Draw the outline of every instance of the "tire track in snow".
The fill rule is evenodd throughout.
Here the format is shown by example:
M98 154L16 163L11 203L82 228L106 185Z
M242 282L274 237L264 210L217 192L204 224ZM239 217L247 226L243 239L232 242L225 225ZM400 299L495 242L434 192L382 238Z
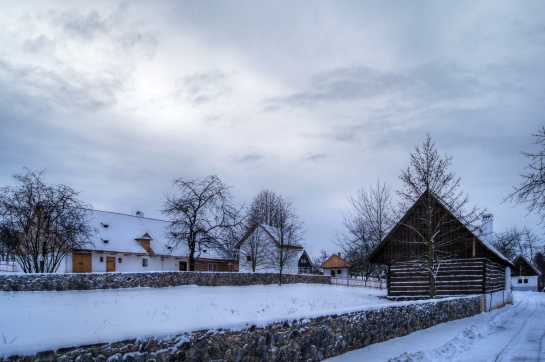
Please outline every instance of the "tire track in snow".
M388 360L392 362L427 361L434 362L440 360L457 360L464 361L468 359L461 357L474 348L479 348L487 338L493 334L497 334L506 329L504 326L525 313L530 302L526 296L521 301L512 306L505 307L498 311L488 320L471 325L460 332L452 339L443 345L431 350L425 350L409 354L405 353L395 358ZM494 357L489 354L482 360L493 361ZM494 341L489 344L494 345Z
M519 361L540 361L544 359L543 353L542 342L545 335L545 328L539 325L545 316L543 311L544 305L543 301L539 301L533 297L533 310L524 322L518 332L514 335L506 346L500 351L495 360L496 362ZM528 300L526 305L531 304Z

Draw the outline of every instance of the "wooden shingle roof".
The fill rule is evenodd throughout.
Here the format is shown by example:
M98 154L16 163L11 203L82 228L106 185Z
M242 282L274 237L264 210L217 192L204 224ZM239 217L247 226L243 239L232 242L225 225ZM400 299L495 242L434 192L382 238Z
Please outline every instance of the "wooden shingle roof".
M334 254L324 262L321 267L324 268L350 268L351 264L346 260L340 257L336 254Z

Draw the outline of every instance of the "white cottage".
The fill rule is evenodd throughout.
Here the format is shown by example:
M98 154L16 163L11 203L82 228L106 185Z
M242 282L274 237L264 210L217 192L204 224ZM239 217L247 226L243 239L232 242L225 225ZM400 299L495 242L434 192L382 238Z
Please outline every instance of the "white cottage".
M284 261L283 270L284 274L299 274L299 260L304 252L303 247L298 244L281 245L279 236L279 229L263 224L258 224L248 231L235 247L239 252L239 271L249 273L278 273L280 264L279 258L280 252L282 252Z
M348 261L344 259L340 255L334 254L324 262L321 266L325 275L330 275L331 277L342 278L349 278L349 271L352 265Z
M538 279L541 273L531 262L521 255L518 255L513 261L514 267L511 274L511 286L514 291L531 291L538 292Z
M145 218L142 212L137 212L135 216L111 212L90 210L92 222L97 231L92 245L80 250L75 250L65 259L58 272L76 273L97 272L139 272L162 271L188 271L188 250L186 246L172 247L166 235L169 222L162 220ZM195 265L195 271L237 271L236 261L223 259L202 244L198 251L199 256Z

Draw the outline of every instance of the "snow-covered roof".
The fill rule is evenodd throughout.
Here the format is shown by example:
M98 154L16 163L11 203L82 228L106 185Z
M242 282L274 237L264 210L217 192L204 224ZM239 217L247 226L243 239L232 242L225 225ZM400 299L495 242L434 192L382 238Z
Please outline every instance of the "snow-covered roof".
M144 248L136 239L145 239L149 236L151 250L156 254L160 255L183 256L187 256L187 247L183 246L179 246L175 248L168 248L171 244L166 236L169 222L162 220L148 218L118 213L94 210L87 210L90 214L90 219L93 226L97 231L93 240L94 246L87 247L86 250L93 250L111 252L142 254L149 254Z
M351 264L346 260L340 257L336 254L334 254L326 260L322 265L321 267L325 269L330 268L350 268Z
M274 243L278 246L280 245L279 239L280 239L279 235L280 233L278 228L274 227L264 224L257 224L249 230L242 238L235 247L236 249L240 249L243 243L258 229L265 231L265 235ZM285 247L290 248L301 249L304 247L297 243L290 243L283 246ZM303 254L302 254L297 256L299 257Z
M260 227L264 229L272 238L277 244L280 244L279 239L280 241L280 232L278 228L274 227L264 224L260 224ZM295 243L290 243L290 244L286 246L290 246L298 248L302 248L301 244Z

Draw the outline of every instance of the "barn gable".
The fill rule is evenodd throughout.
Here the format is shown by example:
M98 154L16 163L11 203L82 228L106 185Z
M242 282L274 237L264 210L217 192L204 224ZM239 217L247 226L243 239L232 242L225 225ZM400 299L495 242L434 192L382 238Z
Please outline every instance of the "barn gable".
M442 225L435 237L435 246L438 257L446 260L461 258L485 258L506 266L512 265L506 258L488 243L471 231L468 225L453 214L439 198L428 190L421 196L405 214L378 246L374 249L369 258L371 263L388 264L405 261L413 261L427 255L427 244L421 241L421 232L424 228L420 215L425 211L429 199L433 214L434 222Z
M512 267L511 263L500 253L483 239L476 235L462 218L458 217L431 191L426 190L370 255L370 262L388 265L388 296L420 296L433 295L432 290L438 295L450 295L492 293L503 291L506 287L506 267ZM426 231L424 212L432 217L433 231L433 269L429 261L430 252L429 245L425 236Z

